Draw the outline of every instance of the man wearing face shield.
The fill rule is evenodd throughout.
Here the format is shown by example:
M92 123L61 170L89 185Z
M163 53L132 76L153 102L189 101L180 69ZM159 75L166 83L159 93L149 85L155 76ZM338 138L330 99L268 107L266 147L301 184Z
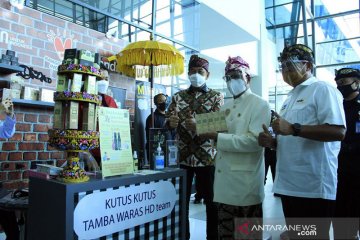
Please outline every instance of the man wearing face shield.
M359 231L360 207L359 203L360 201L360 132L360 96L359 92L360 78L360 70L352 68L344 68L335 71L336 74L335 79L338 89L342 94L344 98L343 104L346 118L347 130L344 141L342 141L341 148L338 158L339 162L338 171L338 179L336 203L335 220L333 221L334 233L335 239L356 239L357 232ZM355 220L343 225L341 219L337 218L353 218Z
M276 149L277 155L276 175L273 190L276 194L280 194L285 218L287 224L301 224L298 218L306 218L304 223L316 226L316 239L329 239L330 218L334 216L337 182L337 158L340 148L340 142L345 137L346 125L341 93L335 87L317 79L312 75L314 60L313 51L308 47L301 44L296 44L292 46L285 47L279 58L281 64L284 81L293 87L283 105L272 124L272 128L277 137L272 137L265 126L263 132L259 136L259 145ZM299 232L289 231L290 238L299 236ZM320 222L316 222L314 218L321 218ZM314 235L309 238L314 239Z
M252 220L254 224L262 225L262 202L264 198L264 185L263 183L265 175L264 159L264 148L258 145L257 138L262 129L263 124L269 125L271 117L269 104L263 99L253 93L249 88L250 84L249 64L239 56L232 58L230 56L226 64L224 80L226 81L227 87L234 98L221 107L220 111L225 111L228 131L223 133L207 133L206 135L215 140L217 149L214 190L214 201L219 203L218 207L219 227L219 239L262 239L262 231L257 231L241 236L242 232L235 229L245 223L244 220L250 218L258 220L257 224Z
M196 55L192 55L189 62L188 74L191 85L189 88L178 92L173 96L167 116L167 124L170 129L175 129L179 139L179 159L180 167L187 171L187 205L186 214L187 218L186 235L186 239L190 239L189 220L188 222L189 210L189 204L193 179L195 173L202 189L202 194L206 205L207 225L207 239L217 239L217 209L216 205L213 201L214 161L215 154L214 143L209 139L200 137L196 132L195 114L198 114L218 111L223 102L223 97L220 93L211 89L206 86L206 81L209 76L209 61Z

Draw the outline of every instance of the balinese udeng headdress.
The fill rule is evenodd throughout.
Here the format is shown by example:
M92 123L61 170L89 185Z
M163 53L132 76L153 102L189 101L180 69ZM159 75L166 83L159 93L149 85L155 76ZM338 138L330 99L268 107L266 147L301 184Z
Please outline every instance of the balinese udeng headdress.
M227 72L239 70L240 71L245 72L248 81L250 81L251 77L249 70L250 68L248 63L239 56L235 56L237 57L229 57L226 63L225 70L225 75L227 75L229 73Z
M350 77L359 78L360 80L360 71L359 69L349 68L342 68L338 70L335 70L335 81L336 81L342 78L352 78Z
M308 46L301 44L296 44L291 46L285 47L282 53L280 53L279 61L281 62L289 60L300 60L307 61L313 63L314 63L314 57L313 52Z
M190 58L189 64L188 67L189 71L191 69L189 68L196 67L201 67L205 69L205 70L209 72L209 63L206 59L202 58L197 55L192 55Z

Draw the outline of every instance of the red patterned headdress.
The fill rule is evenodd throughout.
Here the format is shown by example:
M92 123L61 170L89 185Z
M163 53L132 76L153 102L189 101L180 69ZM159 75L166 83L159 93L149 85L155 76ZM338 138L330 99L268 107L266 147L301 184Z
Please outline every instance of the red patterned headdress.
M245 61L239 56L235 57L232 57L234 58L229 57L226 63L225 72L225 76L229 71L240 70L242 69L240 68L245 68L249 69L250 68L248 63Z

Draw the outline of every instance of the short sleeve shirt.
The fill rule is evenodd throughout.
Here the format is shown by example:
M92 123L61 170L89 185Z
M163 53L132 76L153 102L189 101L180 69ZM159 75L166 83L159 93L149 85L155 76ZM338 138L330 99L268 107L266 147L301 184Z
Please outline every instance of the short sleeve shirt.
M324 142L312 140L300 137L278 135L277 140L278 144L277 149L277 157L276 178L274 184L274 192L285 195L298 197L319 198L334 200L336 197L338 157L340 149L340 141ZM323 81L319 81L315 77L311 77L293 89L284 103L280 111L281 117L291 123L299 123L303 125L320 125L325 124L342 126L346 126L344 111L342 103L342 97L339 91L334 87Z

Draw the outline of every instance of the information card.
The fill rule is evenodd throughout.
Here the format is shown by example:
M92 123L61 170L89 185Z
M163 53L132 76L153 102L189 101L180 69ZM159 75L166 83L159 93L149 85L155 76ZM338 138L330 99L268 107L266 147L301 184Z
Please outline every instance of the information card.
M196 124L197 134L201 134L211 132L222 132L227 131L227 126L225 118L225 111L216 111L218 112L213 112L201 114L196 114L195 118L196 120Z
M130 131L129 112L127 109L118 109L114 108L100 107L98 114L99 120L100 142L101 161L102 169L102 176L105 177L126 174L134 173L133 162Z

